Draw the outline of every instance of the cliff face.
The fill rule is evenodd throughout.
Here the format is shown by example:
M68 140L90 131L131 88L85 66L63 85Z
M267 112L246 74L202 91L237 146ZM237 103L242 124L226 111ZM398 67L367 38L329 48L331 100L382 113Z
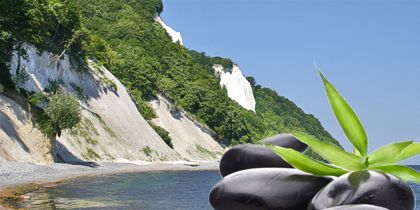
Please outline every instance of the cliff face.
M166 25L163 21L159 16L156 16L155 20L163 27L172 39L173 42L178 42L182 45L183 45L183 41L182 38L181 33L176 31L172 28Z
M83 160L114 161L160 161L177 160L181 157L168 146L164 142L142 117L124 86L106 69L90 62L86 69L75 68L70 63L68 56L56 62L51 54L38 52L36 48L26 45L25 49L27 56L21 60L22 71L26 71L30 78L21 87L29 91L38 92L45 89L51 81L61 81L67 92L79 92L82 96L78 98L82 109L82 122L74 129L65 131L56 143L57 152L60 158L67 162L71 162ZM12 58L11 73L15 75L18 59L16 52ZM145 151L150 149L150 152Z
M226 88L229 97L240 104L240 105L246 109L251 110L255 112L255 106L256 104L251 85L247 79L246 79L237 65L233 65L231 71L225 71L224 66L215 64L213 68L215 72L220 78L220 85L224 88Z
M207 128L200 125L190 118L189 118L187 114L181 110L175 110L170 102L161 96L158 96L158 99L150 102L151 105L154 109L157 115L157 118L152 120L153 123L162 127L168 131L173 143L174 150L184 158L188 160L218 160L220 156L224 153L224 148L213 139L211 135L211 131Z
M53 159L50 153L50 140L45 137L39 130L35 128L31 120L31 115L28 106L23 106L19 104L13 99L1 94L0 95L0 162L5 161L17 161L28 162L47 163L52 162Z

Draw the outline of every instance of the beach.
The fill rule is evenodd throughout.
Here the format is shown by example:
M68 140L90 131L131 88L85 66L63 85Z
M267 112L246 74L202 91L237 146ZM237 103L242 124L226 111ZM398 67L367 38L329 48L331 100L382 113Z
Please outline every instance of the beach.
M23 200L25 199L24 194L31 191L35 190L40 187L53 187L57 184L63 182L77 179L95 177L103 175L130 173L169 171L212 171L218 169L218 162L198 162L176 161L174 162L110 162L86 163L83 165L76 165L60 163L55 163L44 165L29 163L8 162L0 163L0 201L3 206L7 206L8 202ZM0 209L5 207L0 207Z

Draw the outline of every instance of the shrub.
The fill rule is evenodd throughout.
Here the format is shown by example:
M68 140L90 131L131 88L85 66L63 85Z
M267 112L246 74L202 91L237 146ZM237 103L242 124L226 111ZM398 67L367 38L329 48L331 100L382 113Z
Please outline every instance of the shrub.
M169 147L173 148L172 139L169 135L169 132L167 131L163 128L157 125L155 125L152 123L150 123L151 126L164 141Z
M61 129L68 129L73 127L80 122L81 118L81 112L79 104L74 96L70 95L66 95L66 94L62 92L58 92L51 97L45 112L50 119L50 123L56 134L61 135Z
M147 146L142 149L145 155L149 157L151 156L151 150L149 146Z

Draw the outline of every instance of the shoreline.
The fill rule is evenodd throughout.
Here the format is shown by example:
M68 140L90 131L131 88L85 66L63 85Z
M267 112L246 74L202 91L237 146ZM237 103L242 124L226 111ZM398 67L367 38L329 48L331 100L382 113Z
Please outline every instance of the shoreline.
M100 176L115 175L131 173L165 172L186 171L218 171L218 162L214 161L199 161L193 162L179 161L173 162L101 162L95 163L89 166L83 165L76 165L60 163L54 163L43 165L28 163L8 162L0 163L0 209L14 208L16 204L30 198L25 197L24 195L40 188L52 188L56 186L80 179L86 179L95 178Z

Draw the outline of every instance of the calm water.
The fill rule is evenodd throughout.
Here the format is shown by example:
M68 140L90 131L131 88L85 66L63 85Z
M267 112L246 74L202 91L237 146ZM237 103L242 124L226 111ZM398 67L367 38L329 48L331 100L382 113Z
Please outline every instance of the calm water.
M220 180L219 172L164 172L160 173L150 173L130 174L111 176L105 176L95 179L69 183L60 186L54 189L41 189L30 194L31 200L22 206L31 209L155 209L153 210L166 209L201 210L211 209L208 203L208 193L212 186ZM420 210L420 185L412 185L414 191L417 199L417 209ZM418 171L420 166L416 166Z

